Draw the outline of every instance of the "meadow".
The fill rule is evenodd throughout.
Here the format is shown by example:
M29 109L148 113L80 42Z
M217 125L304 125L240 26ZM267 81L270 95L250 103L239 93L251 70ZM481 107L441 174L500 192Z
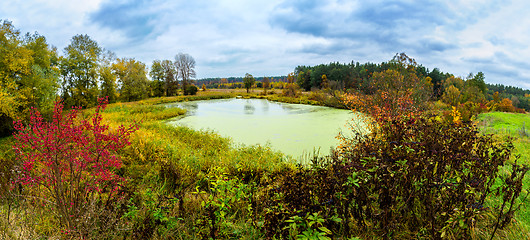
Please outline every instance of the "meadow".
M118 129L120 125L138 124L138 129L130 137L131 144L117 151L124 165L115 171L126 180L120 190L120 197L111 201L95 200L87 202L75 230L67 229L54 212L52 206L46 204L45 196L28 189L10 186L9 181L14 176L16 163L12 148L13 138L0 139L1 181L0 231L2 239L43 239L50 238L71 239L80 237L91 239L329 239L369 239L387 234L400 238L419 237L431 238L428 229L410 229L389 233L379 228L377 215L372 216L374 221L365 218L364 229L360 220L346 216L359 213L345 206L355 193L348 191L363 180L336 168L344 164L333 157L315 157L303 165L267 146L237 144L213 132L197 131L183 127L170 126L164 121L185 114L183 109L164 107L164 103L225 98L237 96L263 98L279 101L328 105L337 104L331 96L317 93L291 98L278 95L260 95L258 91L248 94L240 92L201 92L196 96L179 96L163 98L153 98L135 102L109 104L102 115L104 123L112 129ZM517 114L488 113L478 116L480 129L484 133L494 132L499 139L518 131L529 115ZM494 239L518 239L530 237L530 221L527 200L518 199L516 203L526 202L516 214L512 223L503 229L499 229ZM453 230L444 228L445 238L460 238L469 227L472 237L482 239L489 238L495 218L492 214L480 214L481 223L468 226L461 225ZM528 162L528 136L516 135L515 153L521 154L521 161ZM94 114L94 108L82 111L83 117L88 118ZM493 207L501 199L488 197L487 203ZM413 212L421 213L425 211L419 204ZM443 226L456 226L461 222L442 223ZM528 190L528 175L523 182ZM502 172L508 174L510 169L508 165ZM505 122L516 122L510 126ZM523 189L522 196L528 193ZM464 127L456 129L465 131Z
M498 112L491 112L487 113L484 113L477 116L477 124L481 132L485 134L493 134L500 138L513 138L514 149L511 160L513 163L517 158L517 162L521 164L530 164L530 133L526 127L529 122L530 124L530 114ZM530 211L529 200L526 198L526 202L521 206L521 210L516 215L515 220L519 222L525 230L527 235L530 228ZM528 193L528 189L530 189L530 176L527 175L523 182L523 195Z

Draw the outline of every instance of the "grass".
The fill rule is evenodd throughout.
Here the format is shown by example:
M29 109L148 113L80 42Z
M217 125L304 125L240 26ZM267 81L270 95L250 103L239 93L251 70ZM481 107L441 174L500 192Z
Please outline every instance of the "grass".
M480 114L477 118L477 124L482 133L489 134L493 134L501 138L509 137L513 138L514 149L511 161L514 161L518 157L518 163L523 164L530 165L530 130L526 127L530 125L530 114L494 112ZM522 230L517 232L527 238L529 237L530 228L530 199L526 199L525 203L520 201L517 203L522 204L520 209L515 216L515 221L520 224L515 224ZM520 196L525 196L530 188L530 175L528 173L523 181L523 191Z
M506 136L513 137L515 149L514 154L516 155L520 155L520 163L530 164L530 114L511 113L499 112L492 112L481 114L477 117L478 125L483 133L494 134L501 136Z
M119 152L122 157L124 166L118 173L129 179L127 186L129 192L126 215L121 222L129 225L121 226L119 232L102 232L100 237L117 235L126 236L141 236L164 239L169 237L179 239L195 239L203 237L193 235L202 231L197 222L204 218L201 205L207 200L193 192L200 191L209 191L211 179L221 172L245 184L259 181L269 173L285 168L289 168L293 165L291 159L267 146L254 145L242 146L213 132L198 131L183 127L169 126L163 121L186 114L184 109L164 107L163 103L236 97L239 93L213 92L201 92L195 96L179 96L164 98L154 98L136 102L109 104L103 113L103 120L114 130L121 125L138 124L140 128L129 138L132 144ZM17 199L0 197L0 230L4 229L7 237L15 239L49 237L60 237L53 215L45 211L40 211L36 208L6 208L6 203ZM10 173L14 163L11 148L13 138L0 139L0 163L2 173ZM230 222L232 231L248 231L255 235L260 231L239 219ZM4 216L7 211L25 221L12 221L6 222ZM82 113L86 118L93 113L94 109L87 109ZM175 196L171 198L179 203L168 202L168 196ZM244 199L239 204L247 204L251 199ZM34 222L39 224L30 227L28 223ZM0 195L8 191L4 187ZM2 183L7 183L8 179L2 179ZM0 177L7 177L3 174Z
M125 239L200 239L208 237L208 211L205 205L212 204L229 204L233 207L223 211L223 219L219 226L229 237L243 239L260 239L265 237L260 230L263 223L250 221L249 214L255 216L264 213L252 212L256 207L252 199L263 196L275 184L265 187L265 182L272 183L275 175L294 168L294 160L287 158L281 153L261 145L239 146L211 131L198 131L183 127L168 126L164 121L185 114L185 110L165 107L164 103L226 98L241 96L245 98L264 98L274 101L332 106L336 100L324 93L302 94L296 98L282 96L280 90L275 89L275 94L262 95L258 89L247 94L243 88L239 90L218 90L199 91L197 96L181 96L146 99L138 102L109 104L103 114L104 121L112 128L135 123L139 124L139 129L130 139L132 144L119 152L122 157L124 166L118 173L128 178L127 188L130 192L120 205L125 213L118 217L123 224L113 232L99 232L95 238L113 238L118 236ZM14 239L35 238L61 238L57 226L51 213L28 203L18 202L15 209L7 209L6 199L0 193L0 230L5 232L5 237ZM478 116L479 125L482 132L515 137L515 153L521 155L521 162L530 163L530 143L528 135L523 134L522 125L530 122L530 114L489 113ZM530 209L527 201L515 216L516 223L497 234L496 239L522 239L530 237ZM14 165L11 147L13 138L0 139L0 170L4 173ZM220 184L235 184L228 194L213 194L211 189L221 189ZM477 231L477 237L487 238L491 232L489 227ZM247 194L248 196L223 202L223 197L229 197L233 194ZM9 211L19 219L7 222L4 213ZM88 117L94 110L89 108L82 113ZM527 175L524 184L528 190L530 181ZM28 204L29 208L22 204Z

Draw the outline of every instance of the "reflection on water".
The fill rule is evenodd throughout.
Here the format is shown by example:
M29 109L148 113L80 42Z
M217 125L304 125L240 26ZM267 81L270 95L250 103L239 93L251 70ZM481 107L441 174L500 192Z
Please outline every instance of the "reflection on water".
M253 104L250 100L251 99L247 99L247 100L244 106L244 113L247 114L254 114L255 110L255 108Z
M269 111L269 101L262 101L262 110L265 114L266 113Z
M189 113L182 118L176 119L171 124L184 125L196 129L211 129L226 137L231 137L235 142L249 144L269 144L272 148L293 156L298 157L316 150L323 154L327 154L330 148L338 144L336 137L340 131L347 132L347 122L356 116L350 111L325 107L271 102L264 99L226 99L222 100L216 100L198 101L169 104L168 107L176 106L187 109Z

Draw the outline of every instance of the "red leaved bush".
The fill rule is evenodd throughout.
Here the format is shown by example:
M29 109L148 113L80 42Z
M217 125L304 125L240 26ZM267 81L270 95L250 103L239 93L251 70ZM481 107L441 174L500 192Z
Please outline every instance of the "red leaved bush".
M135 125L127 127L122 126L114 130L110 130L108 125L103 124L101 113L108 103L107 99L99 99L99 103L95 110L95 114L87 119L80 119L79 108L74 108L63 115L63 104L59 102L55 104L52 122L46 122L37 110L32 109L33 114L28 124L24 125L21 121L15 121L16 130L14 148L17 158L21 163L20 175L16 182L32 188L36 194L43 194L39 197L45 198L57 215L61 222L68 230L75 227L75 221L83 212L88 202L95 199L99 200L117 198L116 194L125 179L116 174L115 170L121 168L122 164L116 153L116 151L131 143L127 139L139 127Z

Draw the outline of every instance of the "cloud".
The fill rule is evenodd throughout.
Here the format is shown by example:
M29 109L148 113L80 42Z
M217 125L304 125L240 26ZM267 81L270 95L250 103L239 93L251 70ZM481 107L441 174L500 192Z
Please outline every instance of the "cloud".
M448 50L458 48L456 44L448 42L444 40L438 39L422 39L417 42L418 45L416 51L418 53L423 53L440 52L444 52Z
M346 1L299 1L287 1L278 5L270 19L270 24L290 32L300 33L320 37L342 39L347 39L354 42L374 41L384 49L393 49L405 47L419 35L423 36L434 30L438 26L448 23L453 16L444 2L420 1L386 1L364 2L356 1L352 4ZM446 49L440 43L426 42L425 46L437 50Z
M39 32L61 51L68 43L69 39L76 34L87 34L102 46L115 52L118 57L131 57L144 62L149 66L154 59L172 59L177 52L190 53L196 60L198 77L242 76L247 72L257 76L286 75L298 65L314 65L338 61L381 62L390 60L395 53L404 52L428 68L438 68L442 71L465 77L468 73L481 71L485 73L487 82L514 84L530 83L530 64L526 58L530 55L529 40L530 18L526 17L530 4L524 0L495 0L485 3L480 0L429 1L413 0L375 0L371 1L349 0L224 0L213 1L203 0L192 1L176 0L101 0L80 2L64 0L30 0L24 1L6 0L0 2L0 16L12 20L14 25L23 32Z
M103 3L97 11L91 13L89 17L91 21L100 25L111 29L125 32L127 36L135 40L142 40L151 34L154 29L154 25L153 21L156 15L147 11L149 3L142 0L134 0L128 2L112 1Z
M447 7L446 2L426 1L374 1L367 4L360 5L358 9L352 13L352 19L361 20L378 28L377 30L390 29L399 30L403 28L432 28L433 26L440 25L447 23L447 19L453 17Z

